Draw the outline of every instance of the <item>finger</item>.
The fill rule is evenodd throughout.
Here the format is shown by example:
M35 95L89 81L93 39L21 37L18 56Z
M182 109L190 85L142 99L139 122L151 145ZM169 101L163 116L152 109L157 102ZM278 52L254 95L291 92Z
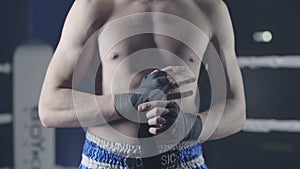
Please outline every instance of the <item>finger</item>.
M156 72L160 70L158 69L156 69L149 74L152 74Z
M159 116L152 118L148 120L148 125L153 126L158 126L162 125L166 123L166 120L163 118Z
M189 71L187 71L188 69L184 66L169 66L167 67L166 67L162 69L161 70L165 72L173 77L173 76L178 75L190 76L190 74L193 74Z
M160 69L163 71L167 72L169 74L174 74L186 72L186 70L185 66L167 66L167 67Z
M188 84L192 83L196 81L196 77L193 75L173 75L172 77L168 76L168 80L174 85L178 87Z
M159 127L151 127L148 129L149 133L150 133L154 135L156 135L160 133L161 132L161 128Z
M157 107L161 108L165 108L166 106L169 102L170 101L162 100L156 100L154 101L146 102L139 105L138 106L138 110L141 111L148 111L153 109Z
M160 116L167 114L169 111L168 109L164 108L155 108L151 110L146 113L146 117L149 119Z
M175 86L173 87L177 87L194 82L195 82L196 78L194 74L193 76L193 73L189 71L187 71L187 68L183 66L169 66L162 69L161 70L166 72L168 75L167 77L170 82ZM158 71L159 70L155 70L151 72L153 73Z
M172 93L167 95L167 100L173 100L185 98L189 97L193 95L193 91L192 90L188 90L190 91L187 91L179 93Z

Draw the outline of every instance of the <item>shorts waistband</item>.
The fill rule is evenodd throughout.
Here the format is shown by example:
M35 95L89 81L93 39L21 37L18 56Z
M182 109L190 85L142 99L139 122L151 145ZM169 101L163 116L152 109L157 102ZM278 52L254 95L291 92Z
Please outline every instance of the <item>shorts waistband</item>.
M94 135L90 132L86 132L86 138L84 144L81 164L79 168L81 169L96 168L113 168L123 169L128 168L126 161L133 161L136 163L140 163L141 159L138 155L140 154L141 149L140 145L136 144L132 144L120 143L109 141ZM171 152L177 151L178 161L181 167L178 168L182 168L195 169L193 168L205 169L207 168L204 162L204 159L202 153L202 147L199 141L188 141L175 144L157 145L157 148L160 153L164 153L167 155L174 155ZM134 168L138 168L140 166L137 164ZM134 155L137 158L133 158Z

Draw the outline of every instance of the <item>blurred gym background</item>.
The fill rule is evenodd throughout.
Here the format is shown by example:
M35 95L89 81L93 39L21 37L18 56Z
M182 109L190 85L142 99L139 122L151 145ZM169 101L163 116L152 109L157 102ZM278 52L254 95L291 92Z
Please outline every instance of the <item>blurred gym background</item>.
M243 75L247 102L247 116L248 120L244 130L239 133L224 139L204 143L204 152L208 165L212 169L299 169L300 151L300 105L299 101L300 95L300 62L296 59L300 57L300 9L299 11L300 1L296 0L247 0L241 1L225 0L230 11L234 27L236 39L236 50L240 63L246 63L241 67ZM3 0L0 9L0 87L0 169L28 169L45 169L49 167L37 166L41 161L39 155L48 149L33 149L24 156L29 156L29 160L22 161L21 153L30 150L25 147L42 144L46 147L54 147L53 156L49 157L51 162L52 157L57 168L77 168L81 158L81 150L85 133L82 128L72 129L56 129L50 132L49 136L53 135L53 141L46 142L47 136L38 138L39 142L30 144L19 138L14 132L14 127L22 127L14 120L16 108L13 104L19 93L14 89L16 78L23 75L16 75L17 68L22 62L14 63L14 55L18 55L17 49L24 50L18 46L26 44L47 44L46 50L54 50L57 44L65 17L74 0ZM209 104L208 78L205 74L200 84L202 103L202 110ZM31 135L25 132L39 133L42 129L25 125L22 135ZM23 110L34 113L32 119L35 120L36 104ZM20 164L24 163L24 167L16 168L16 163ZM21 90L23 84L19 83L17 87ZM33 141L37 135L31 134ZM16 144L22 144L21 148L17 148Z

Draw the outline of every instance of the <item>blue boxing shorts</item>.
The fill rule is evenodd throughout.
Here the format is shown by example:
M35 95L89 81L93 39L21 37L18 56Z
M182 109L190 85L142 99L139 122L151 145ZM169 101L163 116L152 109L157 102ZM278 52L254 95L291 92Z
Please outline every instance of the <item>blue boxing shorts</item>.
M87 132L86 137L83 148L82 159L80 164L79 169L143 169L143 164L142 160L139 156L141 149L140 145L134 144L128 144L113 142L104 139ZM205 163L200 142L196 141L188 141L177 144L157 145L158 149L161 154L159 154L160 164L161 162L162 169L208 169Z

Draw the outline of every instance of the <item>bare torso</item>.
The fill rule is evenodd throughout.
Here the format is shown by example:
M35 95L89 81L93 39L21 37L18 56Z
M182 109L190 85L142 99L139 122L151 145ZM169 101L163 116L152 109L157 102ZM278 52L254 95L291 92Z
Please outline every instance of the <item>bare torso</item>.
M181 42L169 36L158 34L141 34L133 36L121 41L118 36L126 28L113 28L113 32L104 28L98 39L102 65L102 81L103 95L106 95L125 92L137 86L143 76L151 70L146 70L140 69L145 65L145 69L148 67L161 68L168 66L187 66L195 76L199 77L201 62L203 55L208 44L212 33L210 23L204 9L206 5L201 6L193 0L115 0L115 9L106 25L118 20L125 16L133 16L133 14L140 14L144 12L157 12L161 14L171 14L170 17L160 17L161 15L152 14L148 15L135 15L139 17L131 17L132 22L131 27L140 27L146 22L151 28L153 32L170 31L175 32L181 36L184 42ZM131 138L136 138L139 125L135 123L125 120L111 122L109 125L104 125L96 127L90 127L89 131L103 138L114 141L130 143L136 143L137 140ZM192 84L187 85L182 88L183 91L192 90L194 95L176 101L182 105L183 111L195 113L198 112L195 103L197 88L197 80ZM188 31L189 24L183 24L180 22L176 22L176 17L179 17L190 22L202 31L203 34L200 36L192 34ZM196 55L185 43L185 41L197 42L199 47ZM107 42L113 44L119 41L116 45L105 47ZM120 137L120 134L129 137ZM111 28L108 25L107 29Z

